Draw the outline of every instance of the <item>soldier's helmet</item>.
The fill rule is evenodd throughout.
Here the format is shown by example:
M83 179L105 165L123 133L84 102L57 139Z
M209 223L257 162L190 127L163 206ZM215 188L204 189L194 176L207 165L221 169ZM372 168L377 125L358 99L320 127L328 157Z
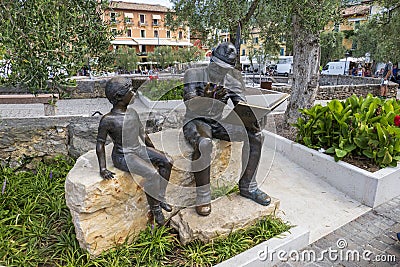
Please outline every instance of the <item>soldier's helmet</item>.
M237 54L235 46L232 43L228 42L224 42L219 45L212 51L212 55L211 60L218 63L219 60L231 66L235 66L236 58Z

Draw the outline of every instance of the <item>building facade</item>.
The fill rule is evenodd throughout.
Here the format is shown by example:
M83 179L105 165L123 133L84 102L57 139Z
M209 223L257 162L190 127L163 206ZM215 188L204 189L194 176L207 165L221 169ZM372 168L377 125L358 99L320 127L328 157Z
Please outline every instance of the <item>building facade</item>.
M134 3L119 1L111 1L109 10L105 12L104 20L110 23L110 30L114 33L115 39L111 43L114 49L118 49L122 46L130 47L135 49L137 54L141 57L141 61L146 62L148 53L154 51L155 47L160 46L185 47L193 45L190 42L190 33L189 28L179 28L175 31L171 31L165 23L166 14L169 12L168 8L160 5Z

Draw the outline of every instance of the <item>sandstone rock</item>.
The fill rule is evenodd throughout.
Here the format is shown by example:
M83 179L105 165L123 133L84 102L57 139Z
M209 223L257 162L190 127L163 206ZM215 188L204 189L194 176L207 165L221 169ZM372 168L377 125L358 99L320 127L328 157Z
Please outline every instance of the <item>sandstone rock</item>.
M112 166L111 155L112 143L106 147L108 169L116 173L114 180L104 180L100 177L95 150L90 151L78 158L77 162L66 178L65 193L67 205L71 212L78 241L81 247L88 250L91 255L97 256L103 251L122 243L126 240L131 241L142 230L146 228L148 208L145 195L140 186L143 182L142 178L136 175L132 176L128 173L118 170ZM157 148L166 152L174 159L174 165L171 175L170 183L167 189L167 201L177 208L193 205L195 197L195 190L193 178L190 172L190 157L191 149L184 140L182 132L177 130L169 130L149 135ZM212 165L212 181L213 187L233 185L237 182L240 172L240 153L235 152L241 149L241 143L232 143L221 141L217 141L214 146L215 150ZM168 217L174 213L163 213Z
M252 201L237 194L233 194L229 196L224 196L212 202L212 210L211 214L205 217L197 215L197 214L194 208L187 208L180 211L176 215L171 218L171 227L175 228L179 233L180 240L183 245L197 239L205 242L209 242L214 239L221 236L226 236L233 231L252 225L263 217L274 213L279 207L279 200L272 198L272 203L268 206L263 206Z

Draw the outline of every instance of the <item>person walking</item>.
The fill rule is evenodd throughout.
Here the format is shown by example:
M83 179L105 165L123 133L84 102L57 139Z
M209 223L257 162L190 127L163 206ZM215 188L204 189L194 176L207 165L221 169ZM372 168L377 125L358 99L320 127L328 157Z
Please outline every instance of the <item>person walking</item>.
M385 66L382 76L381 82L380 85L380 98L387 98L388 89L388 85L389 81L391 78L393 69L393 65L392 62L389 61Z

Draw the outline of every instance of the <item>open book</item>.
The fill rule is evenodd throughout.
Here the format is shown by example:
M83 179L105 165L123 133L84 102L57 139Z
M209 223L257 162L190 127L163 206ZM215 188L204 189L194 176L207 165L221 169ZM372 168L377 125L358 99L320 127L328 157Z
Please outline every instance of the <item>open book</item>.
M267 115L274 110L286 100L291 96L288 94L283 94L280 98L273 102L267 107L264 107L241 102L238 103L223 120L224 123L227 123L239 125L243 125L247 128L251 128L263 119Z

